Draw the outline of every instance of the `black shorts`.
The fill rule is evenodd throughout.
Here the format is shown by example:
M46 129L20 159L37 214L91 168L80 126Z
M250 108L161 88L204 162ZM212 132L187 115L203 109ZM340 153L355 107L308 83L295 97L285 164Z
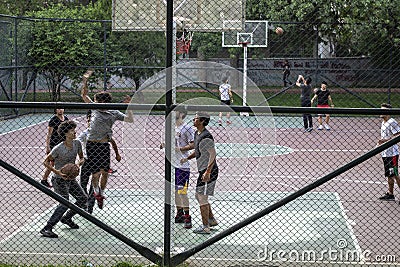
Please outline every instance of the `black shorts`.
M231 100L221 100L220 104L223 105L231 105Z
M214 195L214 191L216 183L216 181L218 177L218 168L214 168L211 173L210 176L211 180L208 182L203 182L202 180L203 174L204 174L206 170L200 171L199 174L197 181L196 188L196 193L203 195L212 196Z
M87 157L88 171L93 174L98 172L102 169L106 171L110 170L110 146L108 142L106 143L94 142L88 141L86 145Z
M382 160L383 158L384 167L385 177L389 177L398 176L398 160L399 156L397 154L396 156L388 157L383 157Z

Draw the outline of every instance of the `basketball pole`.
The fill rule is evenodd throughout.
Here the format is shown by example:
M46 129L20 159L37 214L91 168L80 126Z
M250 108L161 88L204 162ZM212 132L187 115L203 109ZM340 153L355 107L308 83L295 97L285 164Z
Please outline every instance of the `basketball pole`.
M248 46L247 48L247 43L244 43L242 44L243 46L244 59L243 66L243 106L246 106L247 100L247 56L248 50L247 52Z
M242 98L243 102L242 105L245 106L247 105L247 65L248 47L248 43L246 42L241 43L241 44L243 47L243 87L243 94ZM245 112L241 112L240 115L245 116L249 116L249 113Z

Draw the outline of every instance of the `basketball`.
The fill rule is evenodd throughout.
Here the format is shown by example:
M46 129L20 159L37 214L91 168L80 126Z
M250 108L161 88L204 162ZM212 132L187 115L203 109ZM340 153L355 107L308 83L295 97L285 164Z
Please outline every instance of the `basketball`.
M73 180L79 175L80 169L78 165L76 164L70 163L68 163L64 165L60 170L62 173L67 175L66 179L69 180Z
M282 35L284 31L283 30L281 27L277 27L275 30L276 34L281 35Z

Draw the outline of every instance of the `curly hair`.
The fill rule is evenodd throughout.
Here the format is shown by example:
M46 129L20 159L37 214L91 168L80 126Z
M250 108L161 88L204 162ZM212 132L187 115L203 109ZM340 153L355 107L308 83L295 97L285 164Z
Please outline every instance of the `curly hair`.
M71 120L67 120L69 121L65 121L60 124L57 131L61 139L61 140L65 140L65 135L69 130L74 129L77 127L77 123Z
M112 99L112 95L108 92L98 92L100 93L96 93L94 97L96 102L101 103L111 103Z

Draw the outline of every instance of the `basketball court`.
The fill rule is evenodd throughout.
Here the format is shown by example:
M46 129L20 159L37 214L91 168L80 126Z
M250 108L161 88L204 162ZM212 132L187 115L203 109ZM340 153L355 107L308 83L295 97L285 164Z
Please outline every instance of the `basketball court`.
M377 222L384 213L393 220L397 219L400 207L396 202L384 203L363 197L378 196L386 186L380 175L380 160L371 159L368 164L376 164L376 173L366 173L362 179L352 179L360 170L356 168L296 200L229 236L191 257L189 261L227 262L250 261L268 263L279 262L284 259L307 263L318 262L347 262L368 263L370 259L364 257L363 251L371 250L376 254L392 255L391 245L383 246L363 233L369 222ZM316 179L333 168L349 161L349 154L355 156L366 152L368 147L352 150L347 148L353 146L358 133L347 131L340 127L350 122L365 125L367 119L337 118L331 133L315 131L311 135L319 138L333 136L335 141L342 135L350 136L348 143L336 142L324 143L323 150L320 143L306 147L300 141L311 137L301 130L301 117L275 117L277 141L273 147L255 143L240 152L240 143L217 142L216 146L221 173L212 203L219 224L210 235L198 235L172 222L171 246L175 254L195 246L272 204ZM0 173L6 178L0 183L4 194L12 196L14 207L0 207L1 214L8 214L7 219L3 219L4 226L13 222L13 227L1 227L0 259L9 262L15 262L16 257L26 264L64 264L67 260L72 263L88 261L95 265L124 260L143 263L144 259L134 250L78 215L75 220L81 227L77 230L71 230L59 223L54 230L59 235L58 239L41 238L39 231L57 205L54 201L16 177L10 176L2 169ZM164 227L163 222L164 206L163 151L157 147L163 131L149 130L145 149L138 147L126 147L126 142L118 138L125 161L115 164L118 173L111 175L104 210L95 209L94 216L140 244L162 254ZM2 129L1 136L11 141L2 147L5 155L15 155L6 161L27 172L34 178L41 174L40 163L44 149L41 133L45 133L48 115L39 114L25 117L16 121L8 120ZM342 157L327 157L338 161L320 170L311 169L307 172L297 167L282 169L285 164L303 154L315 159L328 153ZM234 162L254 166L254 159L259 162L273 162L267 175L259 175L257 170L235 173L228 169ZM243 130L242 121L247 120L248 132L254 131L255 117L233 117L232 130ZM194 228L200 224L200 217L192 183L189 192ZM226 135L229 127L219 127L215 120L208 126L217 140ZM164 119L161 115L137 119L137 123L145 122L149 125L159 125ZM140 174L132 170L128 158L138 166L147 166ZM366 186L362 195L354 196L355 184ZM24 154L35 155L30 157L29 167L18 159ZM69 116L80 122L78 132L84 128L84 116ZM368 204L363 212L355 202L363 200ZM364 129L365 135L374 138L372 129ZM116 136L126 135L126 130L117 130ZM30 205L25 207L26 195L30 195ZM379 209L383 214L371 214L370 210ZM248 157L246 161L235 161L239 156ZM196 171L192 170L191 182L196 179ZM28 144L24 138L29 133L31 137ZM332 250L336 255L335 259L330 258ZM149 157L159 158L149 163Z
M284 256L276 254L279 251L286 251L285 259L294 258L294 253L298 253L297 261L314 261L329 255L322 255L323 248L350 251L361 254L359 246L341 205L339 197L336 193L312 193L306 197L298 200L249 226L224 239L213 246L197 254L194 258L213 258L217 260L229 260L246 259L256 261L268 261L279 260ZM131 250L120 241L78 216L75 220L80 226L80 230L72 230L60 223L54 230L60 235L59 239L47 239L40 236L38 226L44 225L55 207L52 207L41 214L37 214L35 219L1 241L1 247L7 249L0 252L3 258L9 253L28 258L28 255L45 255L52 258L52 264L61 263L57 260L59 255L66 254L75 259L88 260L94 264L106 261L110 258L121 256L125 258L140 258L139 254ZM132 239L152 249L157 252L162 253L163 241L163 217L154 214L163 214L163 203L164 197L161 192L151 194L134 190L108 190L108 196L109 200L101 213L97 210L94 215L105 223L128 235ZM253 214L264 207L265 202L272 204L275 199L279 199L286 195L284 192L229 192L216 194L215 198L219 199L212 204L216 207L215 214L225 214L220 220L220 225L214 228L211 235L227 228L243 219L243 215ZM172 248L175 253L181 252L194 246L207 239L209 235L194 235L191 230L186 229L180 224L173 224ZM192 209L193 223L198 225L200 216L196 209ZM325 227L334 219L336 227L333 231L324 231ZM153 207L146 217L139 211L144 207ZM256 201L250 204L242 199L253 199L264 202L258 206ZM93 256L93 248L99 248L98 253ZM339 245L340 240L345 240L346 246ZM311 251L316 254L308 255L303 251ZM321 198L327 204L321 205ZM121 217L121 214L129 214L129 216ZM196 203L193 197L190 202ZM294 232L298 234L288 234Z
M174 254L188 250L314 181L373 148L376 142L380 122L374 118L340 117L332 119L332 130L303 133L301 116L259 114L259 116L234 116L232 125L220 127L214 118L208 127L216 140L217 159L220 170L215 196L210 200L219 225L208 235L198 235L171 221L171 247ZM373 255L394 255L400 234L395 231L388 236L387 230L380 227L383 223L400 221L400 206L394 202L384 203L376 200L386 188L386 182L382 178L382 165L378 156L351 170L223 239L189 258L190 262L206 262L211 266L232 262L271 264L289 261L317 266L327 266L337 263L350 262L360 264L370 263ZM247 47L268 47L268 32L277 28L266 21L245 21L245 1L231 1L228 6L223 0L211 1L180 0L174 2L172 34L175 42L173 61L173 87L198 82L217 84L228 74L244 105L259 105L265 98L259 90L246 93L258 87L247 79ZM57 204L54 200L0 168L0 175L5 178L0 183L1 193L8 196L13 205L0 207L0 213L9 215L3 219L0 231L0 262L31 264L76 264L103 265L124 261L143 263L147 261L131 248L79 216L75 220L81 228L73 231L58 223L54 230L59 236L58 240L43 238L39 233ZM163 116L138 114L133 125L116 124L113 130L123 158L121 163L111 162L117 173L110 176L104 210L95 209L94 216L136 242L162 255L164 238L164 205L165 198L164 151L159 148L164 136L165 120ZM43 170L44 145L48 116L39 114L7 121L1 127L2 149L6 161L38 180ZM177 65L175 54L188 53L194 32L223 32L222 47L243 47L244 63L243 73L215 64L200 63L201 71L189 64ZM167 1L113 1L113 31L166 31ZM143 91L145 99L151 93L154 101L164 96L166 71L147 83L151 90ZM192 160L189 194L194 228L200 224L199 209L193 194L197 170ZM83 116L70 116L78 121L78 133L87 127ZM188 106L195 104L213 105L220 102L205 102L195 99L182 104ZM178 33L186 31L191 38L178 40ZM372 257L366 257L364 251L371 251ZM370 230L371 222L380 225ZM179 77L179 71L191 79Z

